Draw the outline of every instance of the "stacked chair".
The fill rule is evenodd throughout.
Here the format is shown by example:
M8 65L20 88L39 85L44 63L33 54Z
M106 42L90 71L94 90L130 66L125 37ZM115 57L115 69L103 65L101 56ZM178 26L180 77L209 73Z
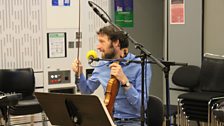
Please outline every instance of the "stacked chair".
M13 99L8 99L4 101L0 101L1 103L0 107L3 119L5 120L5 125L11 125L10 118L10 116L14 116L29 115L34 114L41 113L43 118L43 125L47 125L45 122L45 116L41 107L35 96L33 95L35 87L35 83L34 72L32 68L22 68L20 69L1 69L0 72L0 90L3 96L6 95L11 95L20 94L21 95L18 99L14 97L14 101ZM11 104L7 104L9 103L9 100ZM23 124L18 124L21 125L25 125Z
M214 102L211 101L216 97L220 97L224 96L224 59L222 56L211 54L205 54L203 58L201 68L197 68L197 66L186 66L178 68L174 73L172 79L173 83L179 86L185 87L189 88L190 92L185 93L178 96L178 110L179 124L182 126L188 126L190 121L196 121L198 124L200 126L200 122L204 122L209 124L207 125L211 125L211 107L213 106Z
M211 108L211 119L210 123L211 121L211 126L224 126L224 97L216 97L218 98L214 98L210 101L214 102Z

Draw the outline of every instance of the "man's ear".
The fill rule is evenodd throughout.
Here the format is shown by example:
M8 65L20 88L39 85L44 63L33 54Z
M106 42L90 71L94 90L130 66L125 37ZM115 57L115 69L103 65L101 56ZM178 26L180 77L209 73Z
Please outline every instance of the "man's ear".
M124 48L120 50L122 50L121 58L123 58L127 56L128 52L128 48Z
M120 44L119 40L117 40L113 42L114 46L115 47L116 47L120 48Z

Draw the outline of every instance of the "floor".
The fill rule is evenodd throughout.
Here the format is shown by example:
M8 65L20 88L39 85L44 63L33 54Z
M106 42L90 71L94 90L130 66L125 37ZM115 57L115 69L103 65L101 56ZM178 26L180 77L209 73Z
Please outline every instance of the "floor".
M40 114L34 114L34 115L18 116L11 116L10 119L10 126L43 126L42 117L42 115ZM48 121L46 121L45 124L47 123L47 126L52 126L50 122ZM1 122L4 122L4 121L1 120ZM3 126L4 123L2 123ZM33 122L35 123L30 123Z
M10 121L11 119L11 125L14 126L43 126L42 119L42 118L41 114L35 114L35 115L19 116L11 116ZM197 124L196 123L192 121L189 126L197 126ZM52 124L48 121L46 121L47 125L48 126L52 126ZM163 125L164 126L166 126L165 119ZM203 126L207 126L205 123L204 125L200 125ZM36 122L34 123L29 123L32 122L33 119L33 122Z

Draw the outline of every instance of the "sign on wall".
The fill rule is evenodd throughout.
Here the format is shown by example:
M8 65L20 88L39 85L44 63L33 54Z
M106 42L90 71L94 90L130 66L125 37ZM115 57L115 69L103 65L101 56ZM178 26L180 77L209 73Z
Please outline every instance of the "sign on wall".
M66 52L66 33L64 32L55 32L51 33L47 33L48 50L48 58L55 58L66 57L67 53Z
M133 19L133 0L115 0L114 4L115 6L115 24L116 24L121 27L131 27L135 26L132 24L134 24Z
M170 0L170 24L185 24L185 4L184 0Z

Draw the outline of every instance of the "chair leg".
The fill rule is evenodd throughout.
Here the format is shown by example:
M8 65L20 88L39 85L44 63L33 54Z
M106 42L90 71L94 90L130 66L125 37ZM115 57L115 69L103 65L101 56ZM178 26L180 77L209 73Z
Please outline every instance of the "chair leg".
M3 126L4 124L4 120L2 116L0 119L0 126Z
M35 122L34 117L34 115L32 115L31 114L30 119L31 126L34 126L34 120Z
M210 126L217 125L216 121L217 123L217 120L215 118L214 113L213 115L213 110L211 110L211 122Z
M43 112L41 113L42 119L42 125L44 126L48 126L46 114Z
M1 122L2 124L3 122L4 126L8 126L10 123L9 124L10 120L9 117L10 119L9 115L9 111L7 110L9 110L9 106L3 106L5 107L1 107L0 110L2 115Z
M208 104L208 126L210 126L211 122L211 106L209 102Z
M185 120L183 112L181 110L180 115L180 126L184 126L185 124L184 125Z
M11 120L9 114L8 117L6 118L8 118L6 122L5 123L6 126L10 126L11 124Z
M190 120L188 119L189 117L187 115L185 120L187 121L185 122L186 124L184 125L189 126L190 126Z
M11 122L9 111L9 106L7 106L6 115L6 121L5 119L6 123L6 124L4 125L9 126L11 125L10 121Z
M176 119L177 121L176 116L177 115L173 115L173 125L176 126L177 126Z
M181 125L181 119L180 106L180 99L178 99L177 114L178 121L178 125Z
M200 126L200 122L198 121L197 120L197 125Z
M188 118L187 122L187 126L190 126L190 120Z
M187 126L187 122L188 118L185 113L185 111L184 113L182 109L181 112L182 110L181 114L182 112L182 120L183 120L181 125L179 126L182 126L183 123L183 126Z

